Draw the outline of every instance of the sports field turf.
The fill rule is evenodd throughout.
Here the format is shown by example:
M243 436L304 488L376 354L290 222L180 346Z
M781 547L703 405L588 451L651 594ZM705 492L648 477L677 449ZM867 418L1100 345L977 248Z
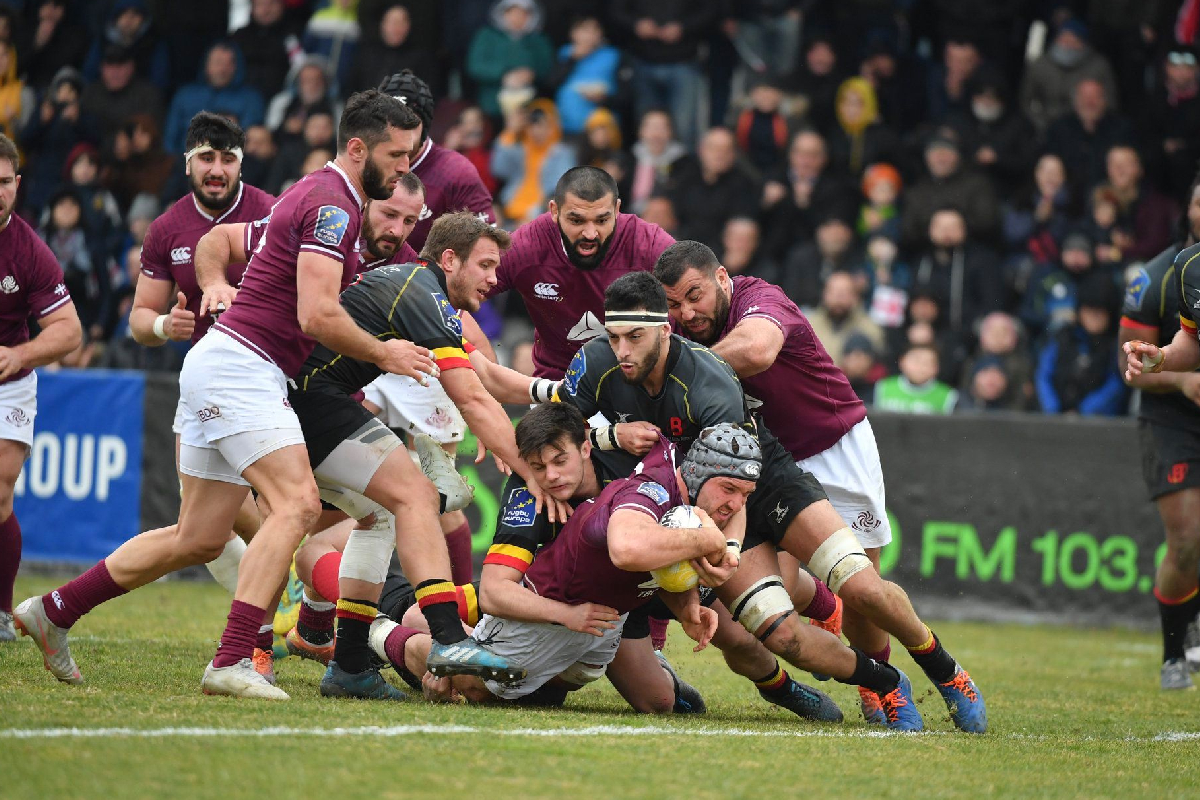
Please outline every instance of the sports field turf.
M881 797L1200 798L1200 692L1164 694L1157 689L1158 638L1128 631L947 623L934 626L952 651L968 667L988 699L991 733L978 738L953 731L940 698L905 654L894 661L912 676L929 733L918 735L877 734L862 724L853 688L825 683L850 720L841 726L809 725L759 700L748 683L727 673L715 649L696 654L675 627L666 651L682 674L705 693L710 713L697 717L651 718L632 714L605 681L579 692L559 711L332 701L316 697L321 667L291 658L277 665L281 684L294 697L288 704L203 697L197 685L228 607L228 595L211 583L160 583L101 607L77 626L72 648L88 683L80 688L59 684L43 670L37 649L26 639L0 647L0 798L104 797L439 798L697 798ZM57 580L19 579L17 599L53 588Z

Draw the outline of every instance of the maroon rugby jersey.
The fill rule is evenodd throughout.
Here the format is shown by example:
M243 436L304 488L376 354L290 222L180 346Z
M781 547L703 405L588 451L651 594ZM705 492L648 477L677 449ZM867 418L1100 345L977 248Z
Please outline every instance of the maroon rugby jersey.
M4 228L0 230L0 346L13 347L29 341L28 319L40 319L72 301L65 284L63 271L54 254L25 221L13 214ZM0 383L6 383L20 379L30 374L31 369L22 369Z
M187 309L197 316L192 342L198 341L212 325L211 316L200 317L198 313L202 294L195 276L194 256L198 241L218 223L248 223L268 217L275 197L243 182L234 203L219 216L213 217L195 199L191 192L180 199L169 209L152 222L145 237L141 254L141 272L150 279L174 282L187 298ZM227 280L232 285L237 286L245 268L245 264L230 264L227 268ZM170 305L175 305L173 296Z
M574 355L584 343L603 334L603 298L606 288L616 279L630 272L652 270L657 258L675 240L660 227L630 214L619 214L609 249L599 266L591 270L577 268L568 259L558 226L548 212L514 231L512 248L503 255L497 272L498 282L489 297L513 288L522 295L535 329L533 355L536 377L563 378Z
M612 513L622 509L633 509L649 514L657 523L672 508L685 504L676 479L676 447L660 435L659 443L642 459L632 476L609 483L598 496L579 506L553 541L539 550L524 577L525 584L538 595L573 605L589 602L607 605L624 614L646 603L658 590L649 572L633 572L619 569L612 563L607 546L607 529Z
M753 376L741 379L749 407L761 414L768 427L797 461L808 458L830 448L855 425L866 417L866 408L851 387L843 372L836 367L806 318L780 287L755 277L733 276L730 312L719 338L724 338L742 320L752 318L766 319L779 327L785 337L784 344L771 367ZM676 332L687 337L687 330L675 325Z
M302 332L297 316L297 258L302 251L316 253L343 264L339 291L350 284L360 264L358 249L361 220L362 200L341 168L330 161L324 168L303 178L287 190L276 202L265 230L248 263L236 298L214 327L238 340L265 359L275 364L290 378L296 374L315 345L315 340Z
M386 264L397 264L414 263L419 259L419 255L406 242L401 245L390 259L381 259L373 261L367 261L368 252L365 243L360 242L359 265L356 270L356 274L364 272ZM270 220L259 220L252 224L247 225L245 231L245 247L247 253L251 253L258 245L266 228L266 223ZM232 275L232 265L230 269Z
M418 222L407 240L418 253L425 242L433 222L446 213L465 210L474 212L491 224L495 223L491 194L483 183L474 165L462 154L434 143L432 139L427 139L424 147L409 168L425 185L426 197Z

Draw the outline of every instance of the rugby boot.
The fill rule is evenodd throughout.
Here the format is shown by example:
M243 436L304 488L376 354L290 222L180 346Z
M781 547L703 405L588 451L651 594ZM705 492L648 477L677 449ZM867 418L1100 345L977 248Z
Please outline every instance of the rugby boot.
M321 695L327 697L379 700L400 701L407 699L407 695L387 682L376 669L368 669L360 673L350 673L341 669L335 661L331 661L320 683L319 690Z
M986 707L983 697L967 672L960 667L956 667L954 677L948 682L936 684L938 690L946 704L952 720L956 727L965 732L976 733L985 733L987 729L987 718Z
M656 655L664 670L671 676L674 686L675 697L673 713L706 713L706 704L702 696L696 688L681 679L673 667L660 651L656 651Z
M789 677L785 685L773 690L759 690L759 694L769 702L794 713L803 719L820 722L842 722L844 718L840 709L830 697L819 690L800 683Z
M897 688L886 694L878 695L882 709L886 718L886 726L891 730L903 732L917 732L923 730L923 719L916 707L909 678L902 671L897 670L900 679Z
M285 637L290 630L295 627L298 621L304 586L296 572L294 558L289 568L287 583L278 603L272 622L272 627L275 634L280 637Z
M1196 618L1186 627L1185 639L1184 643L1185 655L1190 671L1194 673L1200 672L1200 618Z
M428 435L418 433L414 438L416 453L416 460L423 473L437 488L442 500L441 514L461 510L471 503L475 488L457 472L453 457Z
M1162 664L1160 676L1160 686L1162 690L1186 690L1193 689L1194 685L1186 659L1174 658L1166 661Z
M251 660L256 671L261 675L273 686L277 685L277 682L273 666L274 660L273 655L273 651L269 651L259 648L255 648L253 652Z
M514 682L524 679L527 673L524 667L517 665L494 653L481 643L470 637L454 644L447 645L433 641L426 663L427 671L439 678L457 675L471 675L482 679L502 682Z
M35 596L25 600L14 609L13 618L15 629L33 639L42 652L45 668L60 681L72 684L83 684L83 678L69 650L68 631L53 624L46 615L41 596Z
M13 616L11 612L0 611L0 643L16 641L17 636L13 620Z
M254 662L249 658L243 658L234 665L218 668L211 661L206 667L201 684L202 691L208 695L221 695L256 699L283 700L291 699L286 692L270 683L265 677L256 670Z
M869 725L875 725L886 726L888 720L882 706L878 694L864 687L859 686L860 701L861 711L865 722Z
M327 645L314 645L306 641L300 634L297 628L292 628L287 634L285 641L288 653L301 658L315 661L323 665L327 665L333 657L335 647L332 639Z

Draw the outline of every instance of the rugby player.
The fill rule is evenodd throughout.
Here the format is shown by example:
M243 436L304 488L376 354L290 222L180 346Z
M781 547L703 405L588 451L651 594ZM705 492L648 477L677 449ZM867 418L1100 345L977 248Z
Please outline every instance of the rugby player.
M1151 497L1155 502L1165 530L1167 551L1157 570L1154 591L1160 615L1163 644L1160 687L1165 690L1193 688L1191 673L1200 669L1200 660L1191 660L1186 649L1188 637L1195 632L1197 606L1197 576L1200 571L1200 411L1195 404L1200 397L1200 374L1184 372L1147 373L1129 384L1143 391L1138 415L1144 478ZM1179 240L1133 273L1127 285L1119 333L1120 341L1141 340L1155 345L1172 341L1180 327L1178 270L1197 254L1194 246L1200 238L1200 175L1192 182ZM1184 247L1190 256L1176 261Z
M747 531L741 565L733 577L716 591L733 618L792 665L866 687L878 693L888 726L900 730L919 730L922 726L907 678L858 650L847 649L835 636L814 626L801 624L794 612L794 602L782 584L776 545L808 564L836 592L846 583L881 583L859 545L831 505L818 482L801 468L764 424L756 424L764 460L763 476L747 507ZM747 410L742 388L729 364L706 348L671 333L666 294L652 274L632 273L614 281L605 294L605 322L609 341L592 341L577 353L557 396L577 406L585 417L601 412L606 418L649 422L682 448L688 447L703 427L729 421L753 429L756 423ZM611 427L600 427L589 434L600 449L615 451L618 443ZM881 603L908 602L899 588L887 583L871 596ZM837 533L833 545L817 552L810 539Z
M82 336L81 324L65 284L63 272L54 254L25 221L13 214L19 184L19 151L12 140L0 133L0 321L0 642L14 641L17 627L25 630L27 601L17 608L14 628L13 589L21 557L22 542L19 522L12 509L15 484L32 445L34 423L37 411L37 376L32 369L55 361L79 347ZM30 338L28 320L38 320L39 334ZM30 632L37 639L36 626Z
M817 338L807 319L778 286L750 276L731 277L710 248L696 241L680 241L668 248L659 258L653 273L664 286L672 321L685 336L708 347L729 363L742 383L749 402L799 467L820 482L833 509L850 527L807 528L798 517L783 530L785 549L797 557L814 558L813 553L831 540L862 568L861 554L871 562L861 579L843 578L840 594L846 602L844 629L850 642L881 662L890 659L889 631L896 634L939 690L958 728L976 733L986 730L985 703L967 672L945 653L938 638L918 619L901 589L878 578L879 550L891 540L879 454L865 407ZM873 693L860 689L864 718L882 723L882 712Z
M211 316L198 314L202 294L196 279L194 261L202 237L217 225L252 222L269 214L275 197L241 181L241 165L245 134L235 123L217 114L202 111L192 118L186 136L185 168L192 190L150 224L142 249L142 275L137 284L130 316L131 333L140 344L159 347L169 341L198 341L211 329ZM28 600L30 629L39 631L38 640L56 677L76 684L83 679L67 648L66 631L94 607L185 566L206 563L217 581L232 594L236 589L237 565L245 548L243 540L227 531L221 544L181 537L176 525L144 532L128 541L80 577L41 597ZM260 625L252 660L264 676L271 675L273 605ZM248 495L238 510L232 530L249 539L258 528L260 514ZM245 261L227 265L227 280L234 285L241 280ZM176 409L173 426L177 452L184 414L182 398Z
M302 424L317 482L324 497L360 521L373 514L373 524L352 530L341 558L334 657L321 683L322 695L398 700L404 695L384 681L371 663L368 641L393 546L398 548L416 529L437 530L438 498L432 485L419 479L401 439L354 399L354 395L382 372L378 365L317 346L306 361L290 398ZM443 216L434 225L418 263L383 266L360 275L340 299L352 319L367 333L384 342L403 337L434 352L445 390L481 441L516 471L529 477L528 466L518 457L509 417L474 371L464 345L458 309L476 310L485 297L510 236L466 211ZM465 674L506 679L524 676L524 670L473 641L468 643L459 620L453 582L414 582L416 599L437 643L428 655L428 669L435 674ZM529 398L530 378L520 375L525 399ZM401 560L407 574L413 574L402 553Z
M488 614L488 605L472 636L527 664L528 678L510 683L457 678L451 683L425 676L426 696L442 700L456 691L471 701L518 700L551 684L560 691L575 690L601 677L616 654L626 616L658 594L673 608L686 633L698 643L696 650L706 647L717 627L716 612L701 605L696 588L683 593L662 592L650 571L693 559L708 562L708 578L715 584L732 574L738 562L721 528L734 520L744 521L743 508L758 479L762 463L757 440L745 430L728 423L703 430L683 462L676 464L676 446L661 437L629 477L614 481L576 511L553 542L540 549L525 571L521 582L547 607L543 612L513 616ZM703 527L682 529L662 526L663 517L672 508L694 502ZM563 605L572 607L573 627L545 620ZM480 586L485 599L495 576L498 588L513 581L485 573ZM519 604L503 604L515 611Z

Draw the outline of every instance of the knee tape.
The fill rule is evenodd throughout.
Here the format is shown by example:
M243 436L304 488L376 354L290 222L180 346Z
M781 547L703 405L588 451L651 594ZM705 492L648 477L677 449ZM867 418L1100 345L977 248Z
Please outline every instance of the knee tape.
M320 499L332 505L353 519L362 519L372 514L386 513L381 506L362 495L352 491L340 488L318 481L318 487Z
M757 635L757 631L773 616L795 610L791 599L778 576L768 576L754 583L734 600L729 609L733 619L741 624L751 633Z
M871 568L872 564L850 527L844 527L834 533L816 549L809 562L808 566L815 576L826 584L836 594L851 577L864 569Z
M557 676L564 681L573 685L582 686L595 681L604 676L607 667L589 665L582 662L576 662Z
M339 570L339 577L362 581L374 584L384 584L395 543L395 534L391 516L385 512L377 512L375 523L368 529L355 529L351 531L344 549Z

